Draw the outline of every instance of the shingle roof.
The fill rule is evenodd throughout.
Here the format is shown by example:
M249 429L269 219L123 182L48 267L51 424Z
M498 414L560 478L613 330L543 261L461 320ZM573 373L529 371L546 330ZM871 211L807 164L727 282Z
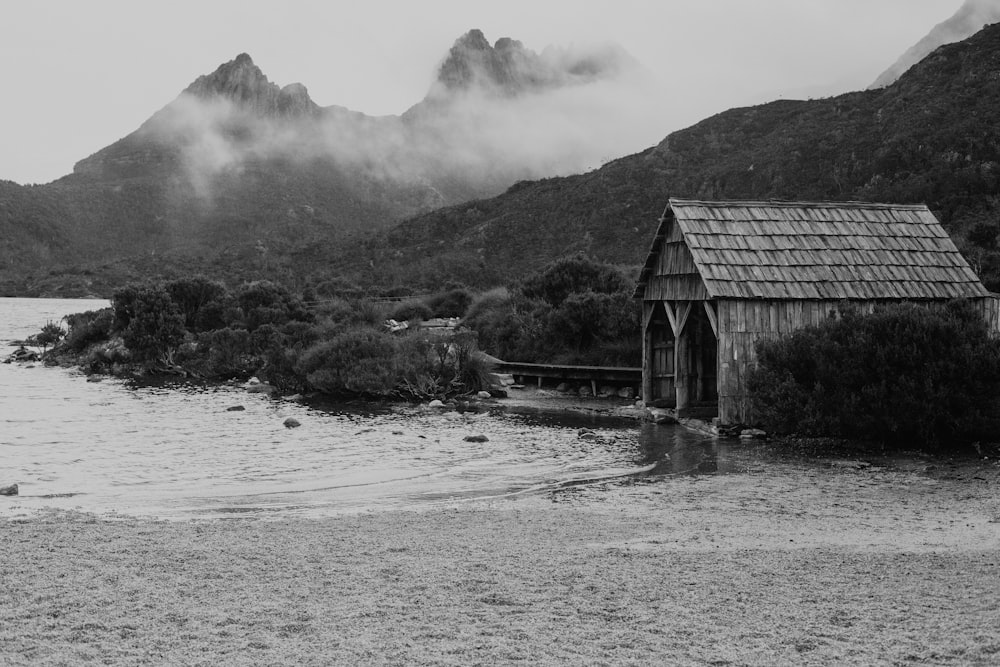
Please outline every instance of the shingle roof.
M666 224L675 219L711 298L816 299L937 299L981 297L990 295L937 220L925 205L894 205L854 202L834 203L721 201L712 202L671 199L636 289L638 297L653 272Z

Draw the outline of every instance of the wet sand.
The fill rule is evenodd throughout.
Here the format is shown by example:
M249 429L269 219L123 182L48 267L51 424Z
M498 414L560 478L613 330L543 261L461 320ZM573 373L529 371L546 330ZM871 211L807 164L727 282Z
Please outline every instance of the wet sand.
M572 487L549 496L411 512L372 513L315 520L222 520L180 523L103 517L55 511L0 520L0 664L400 664L411 665L530 664L694 664L698 665L875 664L991 665L1000 662L1000 470L991 460L963 463L902 459L859 470L847 463L782 461L728 475L697 477L671 476L624 484Z

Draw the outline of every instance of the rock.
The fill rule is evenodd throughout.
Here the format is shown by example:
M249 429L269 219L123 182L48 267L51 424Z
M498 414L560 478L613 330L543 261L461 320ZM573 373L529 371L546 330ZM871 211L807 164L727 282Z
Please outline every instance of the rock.
M516 384L512 374L490 373L488 377L490 384L505 387Z
M97 383L102 381L103 379L102 377L95 375L91 375L86 378L87 383L88 382L93 383Z
M640 419L645 417L645 409L641 407L628 406L624 406L615 409L612 414L619 417L632 418Z
M564 393L571 390L570 384L563 382L556 386L556 391Z
M677 423L676 418L667 410L659 408L648 408L646 411L646 419L654 423L663 424Z
M593 395L590 387L585 385L579 388L578 392L579 396L584 397L588 397Z
M290 428L295 428L301 426L301 423L297 420L293 418L289 417L284 420L283 425L287 428L292 429Z
M18 484L14 484L4 487L0 487L0 496L11 496L18 495L19 491Z
M635 395L634 389L631 387L624 387L619 389L616 393L619 397L626 399L633 399Z
M492 398L491 392L487 391L479 391L476 396L480 399L488 399Z
M871 468L871 463L865 461L855 460L836 460L829 463L832 467L848 469L861 470Z
M603 386L599 388L599 396L604 397L610 397L615 395L616 391L614 387L610 386Z
M469 442L477 443L488 442L488 438L484 435L469 435L464 437L464 441Z
M428 407L433 408L445 408L445 404L441 400L435 399L428 403Z
M237 406L232 406L227 408L226 410L230 412L243 411L245 411L245 407L241 405L235 405Z
M578 439L593 440L598 438L597 434L593 431L589 429L583 428L578 431Z
M253 384L249 383L245 386L246 391L250 393L264 393L269 394L276 391L275 387L266 383L257 382Z
M767 434L764 430L751 428L749 429L743 429L740 433L739 437L744 440L767 439Z

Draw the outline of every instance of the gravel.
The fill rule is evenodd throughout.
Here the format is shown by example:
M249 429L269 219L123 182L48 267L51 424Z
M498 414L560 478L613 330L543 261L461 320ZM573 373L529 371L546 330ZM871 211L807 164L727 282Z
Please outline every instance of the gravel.
M1000 663L1000 469L990 461L963 462L900 460L862 466L784 462L718 476L669 476L624 483L574 486L545 497L461 504L422 511L353 514L323 519L247 519L171 522L50 510L0 519L0 664L54 665L105 664L266 665L392 664L407 665L536 664L821 665L992 665Z

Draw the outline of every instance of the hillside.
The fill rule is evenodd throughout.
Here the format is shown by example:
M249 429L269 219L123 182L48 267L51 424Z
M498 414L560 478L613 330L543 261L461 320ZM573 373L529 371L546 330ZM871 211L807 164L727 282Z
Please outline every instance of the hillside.
M442 61L427 97L399 116L373 117L338 106L319 107L302 84L278 85L270 81L246 53L195 79L178 97L121 140L76 163L73 173L47 185L26 187L0 182L0 293L107 294L114 285L136 277L178 275L196 271L232 280L263 277L293 280L316 267L292 263L291 256L306 247L338 245L433 208L497 194L520 179L577 172L597 162L609 145L598 143L582 152L578 147L579 126L559 131L559 118L545 115L562 94L618 80L638 66L621 50L534 52L507 37L491 45L480 31L473 30L458 39ZM556 128L540 146L518 138L527 108L538 126Z
M869 88L881 88L895 82L904 72L927 56L938 47L968 38L989 24L1000 21L1000 0L966 0L955 14L937 25L925 36L904 53L896 62L879 75Z
M996 251L996 235L1000 225L1000 70L1000 25L992 25L966 41L941 47L887 88L810 101L782 101L724 112L667 137L659 145L582 175L519 183L500 196L438 210L413 219L333 257L335 267L364 284L420 283L428 286L453 280L483 286L511 280L565 254L581 252L622 265L638 265L644 258L654 227L668 197L829 200L860 200L928 204L956 238L966 254L994 290L1000 287L1000 264Z

